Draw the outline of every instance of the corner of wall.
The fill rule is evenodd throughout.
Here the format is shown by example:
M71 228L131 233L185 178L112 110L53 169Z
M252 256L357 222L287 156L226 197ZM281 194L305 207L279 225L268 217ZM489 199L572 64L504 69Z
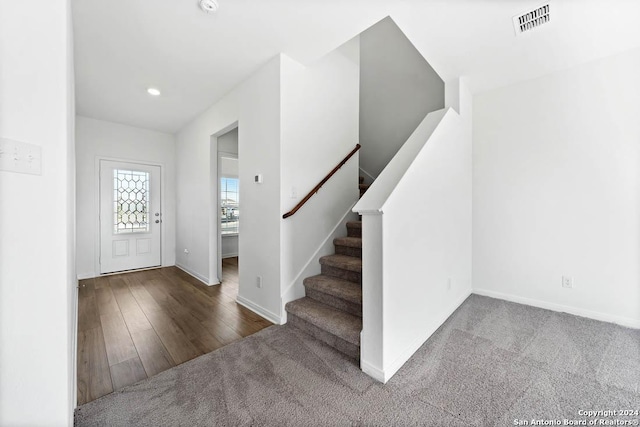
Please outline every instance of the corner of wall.
M472 107L472 95L468 86L468 79L465 77L456 77L458 78L451 79L445 82L445 108L453 108L461 117L465 117L469 122L471 121Z
M445 82L445 108L453 108L460 115L460 87L461 83L460 78L455 78Z

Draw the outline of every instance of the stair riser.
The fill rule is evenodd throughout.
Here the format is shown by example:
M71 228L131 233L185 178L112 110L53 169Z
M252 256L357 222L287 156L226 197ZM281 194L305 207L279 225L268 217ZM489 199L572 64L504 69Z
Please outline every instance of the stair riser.
M347 236L350 237L357 237L361 238L362 237L361 228L353 228L347 227Z
M335 296L316 291L315 289L306 288L305 290L306 296L330 306L353 315L360 317L362 317L362 306L349 301L344 300Z
M330 266L322 264L321 267L321 273L330 276L338 278L356 283L361 283L361 273Z
M335 253L337 254L350 256L360 258L362 258L362 249L348 246L345 246L335 245Z
M360 351L360 347L346 341L332 334L325 331L293 314L288 313L287 318L287 322L308 334L332 347L346 355L359 361Z

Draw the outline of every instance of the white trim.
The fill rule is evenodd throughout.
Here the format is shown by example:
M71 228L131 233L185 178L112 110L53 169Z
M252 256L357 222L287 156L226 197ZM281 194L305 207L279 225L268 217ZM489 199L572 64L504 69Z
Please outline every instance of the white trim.
M237 253L233 253L229 254L224 254L220 257L223 259L228 258L239 257L239 254Z
M464 292L460 298L456 300L444 310L442 314L425 329L422 335L413 341L401 354L398 358L384 368L382 374L382 378L388 381L413 355L437 330L464 302L471 294L471 290Z
M640 320L603 313L575 307L567 306L560 304L522 297L484 289L477 289L473 288L473 293L478 295L490 297L531 306L554 311L561 312L605 322L614 323L619 325L636 329L640 329Z
M239 295L235 298L237 303L248 309L262 317L277 325L281 325L281 318L277 315L245 298Z
M72 298L72 314L71 325L72 329L71 340L71 361L72 377L70 387L71 385L71 401L72 409L77 408L77 392L78 386L77 363L78 337L78 321L79 323L78 314L79 292L79 284L77 280L76 283L72 290L73 295Z
M373 210L355 211L354 209L354 212L359 214L360 215L383 215L384 212L381 210Z
M215 283L209 284L209 282L208 278L176 262L175 266L193 277L197 279L203 283L208 286L217 285L221 284L219 283Z
M373 365L361 359L360 366L362 371L366 374L383 384L387 382L389 378L385 378L385 374L384 371Z
M106 273L87 273L77 276L77 280L82 280L94 278L110 276L130 273L144 271L157 269L162 268L169 267L171 266L160 265L158 266L154 266L125 270L117 271Z

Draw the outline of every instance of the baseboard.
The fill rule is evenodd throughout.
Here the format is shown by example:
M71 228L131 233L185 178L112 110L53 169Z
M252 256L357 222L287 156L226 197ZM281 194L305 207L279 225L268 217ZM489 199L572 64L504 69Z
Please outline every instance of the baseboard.
M79 292L79 284L77 280L75 284L72 288L72 300L71 317L72 317L70 326L71 338L70 365L71 377L69 378L70 396L70 400L71 418L73 418L73 414L77 405L78 376L77 371L78 366L77 362L78 338L78 314Z
M361 369L364 373L368 375L374 379L384 384L388 381L389 378L386 378L384 371L373 365L361 359L360 364Z
M257 314L273 323L277 325L281 324L281 317L264 308L243 297L238 295L236 299L236 302L241 305Z
M77 276L77 280L82 280L91 279L97 277L95 273L91 272L93 273L78 273Z
M229 254L224 254L220 257L223 259L228 258L237 257L240 255L237 253L233 253Z
M558 312L561 312L605 322L618 324L619 325L636 329L640 329L640 320L637 320L579 308L524 297L483 289L474 289L473 293L479 295L531 306Z
M211 286L215 284L210 284L208 278L184 266L177 263L176 262L175 266L188 274L202 282L204 284L208 286Z
M437 330L462 304L471 294L471 289L470 291L465 292L451 304L446 309L436 320L432 321L423 334L416 339L402 352L400 356L386 367L382 373L382 377L388 381L413 355Z

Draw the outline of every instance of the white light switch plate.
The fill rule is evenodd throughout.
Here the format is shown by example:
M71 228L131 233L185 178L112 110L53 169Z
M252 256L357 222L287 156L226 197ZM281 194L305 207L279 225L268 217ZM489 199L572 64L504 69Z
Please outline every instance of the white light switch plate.
M0 170L4 171L29 174L37 175L41 175L41 164L42 148L35 145L3 138L0 138Z

